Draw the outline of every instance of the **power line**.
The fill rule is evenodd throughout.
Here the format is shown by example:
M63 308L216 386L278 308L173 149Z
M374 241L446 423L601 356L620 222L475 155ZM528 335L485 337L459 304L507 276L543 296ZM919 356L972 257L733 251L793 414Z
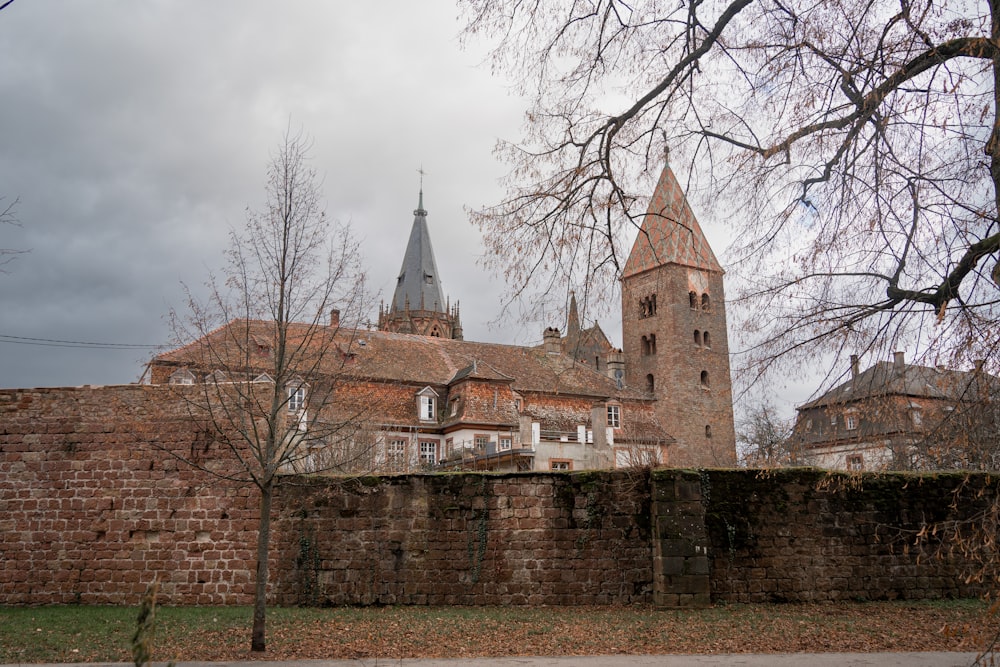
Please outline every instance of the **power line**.
M52 347L119 350L138 349L165 349L167 345L159 344L155 345L147 344L109 343L86 341L80 341L14 336L0 334L0 343L4 343Z

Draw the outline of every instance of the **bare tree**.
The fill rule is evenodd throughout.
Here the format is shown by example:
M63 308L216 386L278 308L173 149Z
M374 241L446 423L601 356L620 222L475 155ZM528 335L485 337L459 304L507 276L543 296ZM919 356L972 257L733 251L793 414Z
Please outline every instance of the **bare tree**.
M734 301L742 308L745 352L740 360L748 382L837 355L883 348L932 350L938 360L967 366L978 357L996 364L1000 235L997 213L1000 199L1000 4L993 0L839 0L595 1L553 3L540 0L461 0L468 21L464 38L495 38L494 65L514 75L533 100L522 145L500 144L499 153L513 164L506 200L475 215L488 243L487 263L507 274L516 297L533 288L587 284L592 299L612 294L629 248L622 243L640 226L651 186L666 156L702 213L713 213L732 225L731 269L738 271Z
M15 210L18 203L17 199L3 207L4 197L0 197L0 225L20 225L15 215ZM26 251L7 248L0 248L0 267L12 261L16 255ZM4 272L1 268L0 272Z
M749 408L738 422L736 430L737 447L742 465L752 468L764 468L798 464L798 450L792 438L792 422L780 417L776 409L767 402Z
M197 385L182 388L193 418L205 425L213 440L231 455L228 467L193 462L209 472L256 487L259 492L259 525L251 650L265 651L266 604L271 508L279 473L346 467L369 438L364 403L356 394L349 409L336 402L339 375L348 359L355 329L340 326L341 318L360 320L364 287L357 245L346 226L330 223L323 212L319 179L307 161L310 144L300 135L287 134L268 166L265 208L259 211L248 209L245 229L232 232L224 279L210 278L208 300L198 300L189 289L189 315L172 317L175 334L188 345L161 356L153 363L176 364L181 383Z

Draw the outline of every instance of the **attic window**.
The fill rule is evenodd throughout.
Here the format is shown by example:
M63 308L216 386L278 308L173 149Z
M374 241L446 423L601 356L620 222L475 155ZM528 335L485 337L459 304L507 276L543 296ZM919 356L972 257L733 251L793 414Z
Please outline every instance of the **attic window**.
M195 380L195 375L185 368L181 368L169 376L169 384L176 385L193 385Z

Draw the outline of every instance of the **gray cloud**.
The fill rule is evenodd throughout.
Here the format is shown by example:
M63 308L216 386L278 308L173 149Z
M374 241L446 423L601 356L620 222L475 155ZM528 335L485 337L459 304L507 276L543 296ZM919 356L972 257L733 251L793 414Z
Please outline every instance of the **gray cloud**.
M242 224L245 208L261 202L266 160L289 124L314 138L313 162L323 176L328 215L352 223L361 240L373 287L391 292L416 204L419 166L425 168L425 202L446 293L461 302L467 337L486 341L533 337L512 327L491 331L485 325L497 315L502 286L474 263L482 251L478 231L469 225L463 206L477 207L500 198L497 180L506 169L491 156L496 138L518 135L524 104L478 64L484 53L458 48L456 9L450 2L325 3L219 0L212 2L16 2L0 13L0 128L0 196L21 198L17 211L22 227L0 227L0 247L31 248L0 276L0 336L155 345L170 339L165 313L183 304L182 280L196 289L221 262L229 228ZM70 348L0 343L0 387L122 383L136 380L152 350Z

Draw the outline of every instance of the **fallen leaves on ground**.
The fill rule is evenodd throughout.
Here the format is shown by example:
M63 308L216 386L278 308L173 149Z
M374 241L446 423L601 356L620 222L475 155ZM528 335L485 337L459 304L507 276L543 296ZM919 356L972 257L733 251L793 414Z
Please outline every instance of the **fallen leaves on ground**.
M990 632L997 632L998 618L986 616L983 604L887 603L866 603L763 605L726 605L704 610L669 611L632 607L560 608L529 609L509 608L392 608L308 610L305 614L286 614L274 609L269 620L268 649L265 654L253 654L248 651L249 632L208 631L160 639L156 650L159 659L195 660L413 658L454 658L459 657L641 654L932 651L973 651L982 645Z

